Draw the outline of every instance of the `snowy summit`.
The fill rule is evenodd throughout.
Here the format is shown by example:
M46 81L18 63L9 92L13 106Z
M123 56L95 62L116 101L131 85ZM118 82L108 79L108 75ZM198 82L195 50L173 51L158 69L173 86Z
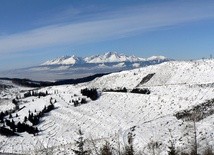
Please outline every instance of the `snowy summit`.
M65 56L51 60L47 61L41 65L72 65L77 63L81 63L83 61L82 58L78 57L77 57L73 55L74 56Z
M166 57L162 56L153 56L149 58L143 58L132 55L133 56L129 56L122 54L120 54L116 52L108 52L101 55L96 55L83 58L74 56L65 56L52 60L47 61L41 65L71 65L85 63L105 63L122 62L136 62L147 61L151 61L156 60L154 61L163 60L168 60Z

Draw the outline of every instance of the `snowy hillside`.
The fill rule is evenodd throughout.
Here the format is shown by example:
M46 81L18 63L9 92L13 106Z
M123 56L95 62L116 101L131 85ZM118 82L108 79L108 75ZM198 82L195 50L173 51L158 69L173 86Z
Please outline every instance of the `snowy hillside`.
M8 137L1 135L0 142L5 145L0 148L0 152L32 154L36 153L45 155L48 151L54 154L73 154L72 149L76 149L75 142L78 138L77 131L81 128L84 134L84 138L87 139L86 147L92 148L91 152L95 154L96 149L107 140L117 150L128 144L127 137L131 131L134 135L134 148L139 154L146 155L152 154L152 150L162 155L166 155L172 140L176 149L185 152L189 152L192 145L194 131L192 127L194 122L178 118L176 114L183 112L185 110L190 112L197 107L202 107L206 115L196 122L196 133L199 146L198 151L202 153L207 146L214 147L214 104L212 100L214 97L214 60L200 60L196 61L180 61L166 62L158 65L154 65L142 68L110 74L94 80L90 82L77 85L69 85L48 87L33 91L40 92L48 92L44 97L33 96L23 97L27 91L20 91L24 88L15 89L9 88L7 90L9 99L5 101L0 106L10 105L12 109L14 106L11 101L16 95L20 95L19 104L21 109L12 113L12 118L4 117L7 119L14 120L15 123L24 121L24 117L29 115L29 110L35 115L46 106L47 108L53 100L55 108L43 116L41 122L36 126L40 132L35 136L26 132L21 133L17 136ZM98 99L93 101L89 98L87 98L81 94L81 89L86 88L98 88L100 95ZM151 94L139 94L130 92L135 88L143 89L148 88ZM107 92L106 90L124 88L125 86L129 92ZM84 99L85 98L87 103L75 107L73 101ZM160 144L160 146L151 150L151 144ZM210 106L206 108L206 104L209 99ZM26 122L31 125L31 122ZM0 123L1 127L4 124Z
M167 62L157 65L152 65L145 68L133 69L135 70L129 71L125 71L108 75L93 81L91 84L93 86L101 88L101 89L106 88L113 88L122 87L133 88L137 86L149 87L151 86L180 85L185 84L189 85L196 84L206 84L213 83L214 81L212 77L214 77L214 62L213 60L209 60L203 61L204 60L199 60L197 61L173 61ZM141 84L142 78L149 74L154 74L152 78L147 82Z

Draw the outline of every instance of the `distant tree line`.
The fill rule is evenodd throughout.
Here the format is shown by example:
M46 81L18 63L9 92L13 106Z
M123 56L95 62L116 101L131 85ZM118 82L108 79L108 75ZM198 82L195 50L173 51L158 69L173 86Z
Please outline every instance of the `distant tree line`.
M10 117L13 115L11 114L17 111L14 109L10 109L12 110L8 110L0 112L0 122L1 124L4 120L6 116L11 115L8 117Z
M49 91L43 92L29 91L25 93L24 94L24 98L30 97L33 96L44 97L48 95L49 95L48 92Z
M0 80L9 80L13 82L15 84L27 87L38 87L36 88L42 87L53 86L60 85L71 84L75 84L87 82L91 81L98 77L101 77L110 73L102 73L100 74L96 74L91 76L75 79L69 79L59 80L54 82L42 81L34 81L27 79L10 78L0 78ZM8 86L2 87L0 84L0 91L1 89L1 88L5 88Z
M130 93L147 94L150 94L151 93L149 89L147 88L135 88L131 90ZM107 92L122 92L127 93L128 91L126 87L122 87L124 88L109 89L105 89L102 91Z
M109 89L105 89L102 91L107 92L126 92L124 93L128 92L126 88L127 87L123 87L123 88Z
M14 121L14 120L5 119L3 124L4 125L0 127L0 134L3 135L8 136L12 136L19 135L18 133L24 132L28 132L30 134L34 134L34 135L39 132L38 128L28 124L24 122L23 123L19 122L16 124Z
M208 100L202 103L192 107L191 109L188 109L177 112L174 116L178 119L188 120L190 118L196 113L198 114L196 118L196 121L199 121L205 118L214 114L214 99L209 99L211 100Z
M146 94L150 94L151 93L149 89L147 88L139 89L141 88L135 88L129 92L133 93Z
M86 104L87 102L85 98L81 98L80 100L80 98L76 100L72 100L72 104L73 103L75 107L78 106L80 106L82 104Z

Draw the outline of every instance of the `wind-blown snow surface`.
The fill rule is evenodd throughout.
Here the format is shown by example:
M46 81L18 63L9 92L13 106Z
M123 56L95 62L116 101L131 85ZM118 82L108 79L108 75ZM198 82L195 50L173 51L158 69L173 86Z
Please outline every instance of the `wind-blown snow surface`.
M169 62L134 70L115 73L98 78L93 81L79 85L68 85L43 88L39 91L48 91L51 95L39 98L35 97L30 97L22 100L22 104L25 108L17 112L19 116L14 121L23 120L23 116L28 114L28 111L40 110L46 105L48 105L51 97L57 100L56 109L50 112L48 116L44 117L42 122L38 127L41 131L39 135L35 136L24 133L17 137L10 137L0 136L0 141L4 141L4 145L0 148L2 152L16 152L30 154L34 153L33 149L40 150L45 150L44 148L49 147L54 154L72 154L71 148L75 148L74 143L78 136L76 131L81 128L84 133L84 137L90 140L93 139L96 144L102 143L105 139L109 141L117 148L118 140L123 145L127 144L127 135L131 128L135 126L134 135L135 133L134 144L135 150L143 154L151 154L148 145L151 142L162 142L161 148L155 150L163 155L167 154L167 150L171 140L175 142L176 149L187 151L192 146L190 145L192 130L185 128L192 123L176 119L174 114L182 110L189 109L206 101L214 98L214 60L197 60L199 61ZM77 107L73 107L72 99L82 98L80 91L84 87L93 88L98 88L100 91L104 89L112 89L120 87L126 87L127 89L140 88L149 88L152 93L148 95L127 93L103 92L98 100L94 101L87 99L88 103ZM214 146L214 115L211 115L196 123L197 129L197 136L199 144L199 151L202 151L206 145ZM147 83L143 79L149 74L154 74ZM94 145L88 142L91 147Z

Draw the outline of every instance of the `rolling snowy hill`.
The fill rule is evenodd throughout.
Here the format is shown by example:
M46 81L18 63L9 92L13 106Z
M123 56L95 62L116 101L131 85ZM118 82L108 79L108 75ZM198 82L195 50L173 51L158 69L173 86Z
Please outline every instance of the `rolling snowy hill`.
M10 137L0 136L0 141L3 145L0 149L1 152L32 154L36 153L45 155L48 151L54 154L73 154L72 149L76 148L75 141L78 137L77 131L81 128L84 134L86 141L87 147L92 148L92 152L95 154L95 148L108 141L116 150L123 147L128 144L127 137L131 131L134 135L134 149L140 154L145 155L152 154L152 150L162 155L166 155L172 141L176 149L185 152L189 152L192 146L193 137L193 122L176 116L185 111L190 113L199 107L203 109L201 119L196 121L196 132L198 143L198 151L202 153L207 146L214 147L214 105L213 101L214 95L214 60L198 60L196 61L172 61L137 69L109 74L86 83L75 85L69 85L46 87L33 91L44 92L48 92L49 95L42 97L34 96L28 97L24 97L24 93L29 90L15 86L12 88L6 88L1 96L7 98L0 106L0 110L7 108L9 109L15 107L11 100L17 96L20 96L19 105L21 109L13 113L11 118L6 117L7 119L14 120L16 124L19 121L23 121L25 116L31 111L35 115L45 107L43 106L48 106L53 99L57 101L53 104L56 108L44 116L41 122L36 126L40 130L39 134L35 136L26 132L21 133L17 136ZM80 90L86 88L98 88L100 96L97 100L93 101L89 98L83 97ZM151 94L138 94L129 92L136 88L143 89L148 88ZM86 98L87 103L75 107L72 100L80 100ZM128 92L106 92L106 90L113 89L118 89L127 87ZM160 144L158 148L151 150L150 144ZM210 105L206 104L209 100Z

